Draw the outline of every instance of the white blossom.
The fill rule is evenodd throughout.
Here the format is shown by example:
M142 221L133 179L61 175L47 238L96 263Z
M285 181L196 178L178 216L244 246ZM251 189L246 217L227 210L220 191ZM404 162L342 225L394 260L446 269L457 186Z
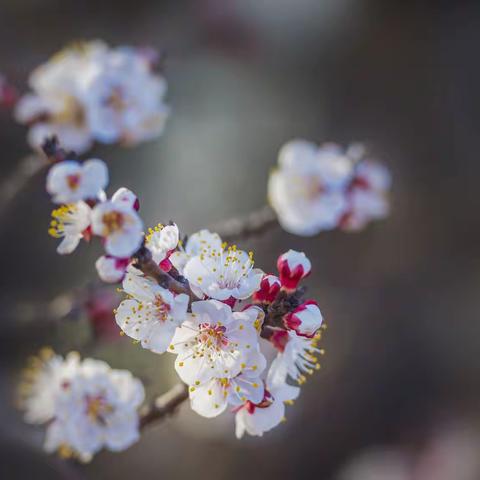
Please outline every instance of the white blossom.
M31 125L28 136L29 142L33 148L39 148L47 137L56 135L65 149L81 153L86 151L91 147L94 140L87 118L85 100L89 92L89 84L93 76L98 74L106 49L105 45L100 42L91 42L65 49L53 57L46 63L34 70L30 77L29 81L32 92L22 97L17 103L15 113L16 118L19 122Z
M208 230L204 229L191 235L184 246L180 245L178 250L172 254L170 260L177 270L183 275L185 266L190 259L201 254L203 250L216 251L222 251L222 241L220 237L217 233L213 233Z
M75 353L68 354L65 359L60 356L55 354L50 348L43 348L40 352L38 356L32 357L27 368L23 373L23 377L19 387L20 406L24 412L24 418L26 422L34 424L43 424L55 418L56 399L64 384L69 382L72 377L76 375L79 367L79 356Z
M81 153L87 151L96 140L103 143L122 142L131 144L153 138L162 133L169 110L163 101L166 91L166 82L163 77L153 74L149 60L140 51L128 47L110 48L100 40L76 44L63 50L33 72L30 78L32 92L22 97L17 104L15 115L19 122L31 125L28 136L29 142L34 148L39 148L47 137L56 135L63 147Z
M105 362L85 358L78 369L62 387L55 399L54 418L47 428L45 443L45 449L49 452L57 451L64 456L74 456L83 461L89 461L93 455L103 448L113 451L125 450L139 439L139 423L138 408L144 400L144 386L127 371L111 369Z
M86 112L89 124L95 139L103 143L123 142L128 144L132 144L158 137L162 132L170 110L163 101L168 85L163 77L152 74L150 64L133 48L119 48L110 50L109 54L105 56L101 72L93 77L88 85L89 93L86 97Z
M203 383L199 383L189 388L189 393L192 409L199 414L208 418L214 417L225 411L228 405L238 406L248 401L255 403L261 402L264 396L264 385L260 375L263 371L266 365L265 357L258 351L253 351L241 366L241 372L236 376L232 378L213 378Z
M229 306L216 300L207 300L192 302L192 313L188 315L187 319L176 331L169 348L170 352L177 354L175 365L176 370L181 379L189 385L196 386L204 383L214 378L234 378L242 371L242 365L245 364L251 352L257 351L259 335L256 327L260 326L264 316L263 311L257 307L252 306L241 312L233 312Z
M199 254L189 259L183 270L183 274L188 280L192 291L200 298L208 297L224 301L231 299L246 299L259 289L260 283L264 273L259 269L254 269L253 252L247 253L239 249L234 245L227 248L225 244L219 246L203 243Z
M123 280L129 262L129 258L118 258L106 255L103 255L97 259L95 265L98 274L101 280L107 283L117 283Z
M236 421L236 434L237 438L241 438L245 432L253 436L261 436L281 423L285 417L285 403L289 403L296 399L300 392L300 388L289 385L286 381L286 374L277 364L273 363L270 368L267 378L264 397L260 403L255 403L248 401L237 410L235 421Z
M388 194L391 184L391 177L390 173L386 167L380 163L368 160L364 160L358 164L354 178L349 189L348 200L349 202L348 209L342 220L341 227L347 230L355 231L364 228L370 221L384 219L389 213L389 201Z
M95 206L92 212L92 232L104 238L106 254L120 258L129 257L140 247L143 240L143 224L140 218L134 209L122 202L106 201Z
M101 195L108 182L108 170L105 163L98 159L90 159L81 164L75 161L67 160L56 164L51 167L48 173L46 184L47 191L52 197L52 202L60 204L76 202L80 200L95 199Z
M165 261L169 261L170 256L177 247L179 243L179 231L176 224L164 226L160 224L153 228L150 228L148 233L146 236L146 245L152 254L152 258L158 265ZM169 270L170 265L164 269Z
M288 337L282 351L279 352L272 364L272 369L275 365L275 370L284 374L301 384L306 381L306 374L312 374L321 367L316 356L323 354L323 350L318 348L318 343L321 337L319 332L312 338L299 335L292 329L288 332Z
M314 235L323 230L328 230L336 227L347 207L345 189L353 174L353 162L348 153L343 151L337 145L328 144L318 147L313 143L302 140L294 140L282 147L279 156L279 167L271 173L268 186L268 193L270 202L277 214L279 221L284 229L292 233L304 236Z
M121 203L132 208L137 211L139 210L139 201L137 196L134 192L124 187L119 188L112 196L111 200L116 203Z
M133 267L129 267L123 283L123 289L131 298L122 301L115 313L116 322L125 334L141 343L143 347L157 353L163 353L172 341L176 328L185 320L189 301L188 295L184 294L176 295L143 275Z
M91 220L91 209L83 200L72 204L63 205L52 211L52 219L50 223L49 234L53 237L62 239L56 250L60 254L69 254L73 252L79 244L80 240L86 236L88 238L88 230Z

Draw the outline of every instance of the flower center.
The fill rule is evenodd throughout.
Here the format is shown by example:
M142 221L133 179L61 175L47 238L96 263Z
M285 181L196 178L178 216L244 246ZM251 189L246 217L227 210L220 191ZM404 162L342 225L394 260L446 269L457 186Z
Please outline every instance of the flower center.
M253 252L249 252L247 257L244 251L238 250L236 245L232 245L227 248L227 244L223 243L220 250L208 248L204 248L200 255L200 259L205 266L211 273L215 275L218 286L223 289L232 289L238 287L242 278L247 277L254 265L253 256Z
M113 407L109 404L107 402L103 396L101 395L94 396L86 395L86 411L87 415L93 422L100 423L106 423L106 416L113 411Z
M224 335L227 329L223 326L215 325L213 326L207 323L205 323L200 325L200 331L197 339L200 344L208 348L212 347L217 350L228 346L229 342L228 338Z
M169 313L171 309L170 305L164 302L164 301L160 295L157 295L153 303L154 303L158 317L161 321L166 321L168 317Z
M111 211L104 214L102 218L103 223L105 228L105 236L113 233L119 230L121 230L125 223L125 218L123 214L117 211Z
M122 112L126 109L128 105L126 101L121 87L117 86L112 88L110 94L106 100L106 105L110 107L118 113Z
M84 110L81 105L76 98L70 95L66 95L64 98L63 108L59 111L53 115L52 119L54 123L67 124L72 124L78 128L84 127L85 123L85 114Z
M76 191L79 187L80 185L81 175L79 174L71 174L73 175L68 175L66 179L67 183L67 184L72 191Z

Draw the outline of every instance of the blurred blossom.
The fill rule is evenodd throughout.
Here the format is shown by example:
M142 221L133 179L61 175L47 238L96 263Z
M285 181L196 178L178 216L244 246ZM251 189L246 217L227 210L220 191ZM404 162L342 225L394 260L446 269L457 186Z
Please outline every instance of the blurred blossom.
M348 208L340 222L340 228L352 231L363 229L370 221L383 219L388 216L390 208L389 201L389 190L391 186L391 175L387 168L378 162L368 160L364 160L357 165L354 178L349 186L347 194L348 204Z
M347 208L347 201L345 190L354 173L354 165L346 152L336 145L328 144L318 147L313 143L302 140L294 140L283 146L279 154L278 167L271 173L268 188L269 201L277 213L282 227L289 232L306 236L314 235L323 230L329 230L336 227Z
M349 463L336 478L336 480L412 480L411 471L410 460L408 456L400 451L378 448L366 452L361 454Z
M478 480L480 476L480 459L478 455L480 448L480 432L474 428L460 421L438 425L433 433L428 439L424 447L416 450L397 448L399 449L373 449L361 454L348 463L341 471L335 480Z
M82 153L88 150L94 142L132 144L155 138L162 133L169 110L163 100L166 93L166 80L152 71L151 55L145 55L143 51L128 47L110 48L100 40L73 45L63 50L35 70L30 77L31 93L24 95L17 104L15 114L18 121L30 126L28 140L32 147L38 149L47 136L57 135L65 149Z
M371 221L385 218L389 212L389 199L388 195L391 184L391 176L387 168L378 162L363 158L364 148L356 143L346 150L335 144L325 144L319 147L312 143L304 140L294 140L283 146L279 154L278 167L271 172L268 185L268 197L282 227L289 232L303 236L311 236L323 231L339 228L351 231L361 230Z
M144 386L127 371L111 369L105 362L87 358L82 361L77 353L72 352L64 359L48 350L42 350L40 357L32 359L30 368L25 374L25 380L22 385L23 407L26 411L25 419L33 423L48 423L44 447L47 452L57 452L64 457L73 457L83 461L88 461L103 447L113 451L122 451L139 439L139 419L137 410L144 399Z
M186 319L189 297L185 294L176 295L150 278L143 276L140 271L133 267L129 267L123 283L123 290L129 297L122 301L115 312L116 321L118 325L126 335L141 343L142 347L157 353L164 353L171 342L176 329Z

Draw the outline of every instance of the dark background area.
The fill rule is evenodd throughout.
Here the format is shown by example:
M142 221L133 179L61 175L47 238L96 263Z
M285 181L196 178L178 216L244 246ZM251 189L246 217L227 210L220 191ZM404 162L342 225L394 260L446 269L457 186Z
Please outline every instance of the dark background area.
M211 420L199 418L185 406L178 416L148 431L137 445L118 455L103 451L86 467L67 468L41 452L42 430L25 426L12 405L13 389L23 360L47 342L63 354L73 348L108 361L115 368L128 368L145 380L149 395L165 391L176 381L171 358L143 351L123 337L113 343L85 347L85 325L79 319L53 325L44 306L48 301L95 278L94 262L101 249L84 246L68 258L55 255L55 242L46 233L51 205L44 189L44 173L33 178L0 220L1 283L0 294L0 477L7 479L46 478L194 478L199 479L332 478L345 461L371 445L400 445L419 449L436 425L451 417L475 426L480 412L480 329L477 323L480 300L478 160L480 5L478 1L292 0L104 1L0 0L0 70L24 90L30 71L72 40L101 38L111 44L152 45L164 52L172 115L161 139L132 149L97 147L92 154L107 161L111 172L110 193L123 184L140 194L143 219L150 225L173 218L186 233L250 211L265 203L267 177L281 145L294 137L337 142L365 141L371 153L391 167L394 180L391 217L355 234L329 232L307 240L277 230L242 246L254 250L258 266L270 272L278 255L289 248L305 251L315 267L307 283L312 297L317 298L328 323L323 369L308 381L294 407L289 407L287 423L261 438L234 439L233 415ZM15 124L7 111L0 111L0 178L5 179L28 151L24 128Z

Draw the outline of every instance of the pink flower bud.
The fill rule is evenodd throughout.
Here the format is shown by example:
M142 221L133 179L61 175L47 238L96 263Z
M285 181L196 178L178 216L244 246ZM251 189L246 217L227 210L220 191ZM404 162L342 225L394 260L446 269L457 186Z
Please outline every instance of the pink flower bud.
M317 303L312 300L308 300L291 312L290 312L284 316L284 324L287 329L296 331L295 332L299 335L307 337L313 337L322 324L323 318Z
M269 274L265 274L261 281L259 290L253 294L253 301L257 303L270 303L274 301L281 287L281 282L277 276Z
M119 203L130 207L137 211L139 210L140 206L138 198L132 191L124 187L122 187L116 191L112 197L112 202Z
M287 290L296 290L301 279L309 275L311 271L311 263L303 252L299 252L292 250L290 250L280 256L277 261L277 266L279 273L281 283L283 288Z
M285 349L285 347L289 340L289 335L287 331L285 330L275 330L268 340L273 344L273 345L279 352L283 352Z
M101 280L107 283L117 283L123 280L129 262L129 258L117 258L110 256L104 256L99 257L95 264L98 274Z

